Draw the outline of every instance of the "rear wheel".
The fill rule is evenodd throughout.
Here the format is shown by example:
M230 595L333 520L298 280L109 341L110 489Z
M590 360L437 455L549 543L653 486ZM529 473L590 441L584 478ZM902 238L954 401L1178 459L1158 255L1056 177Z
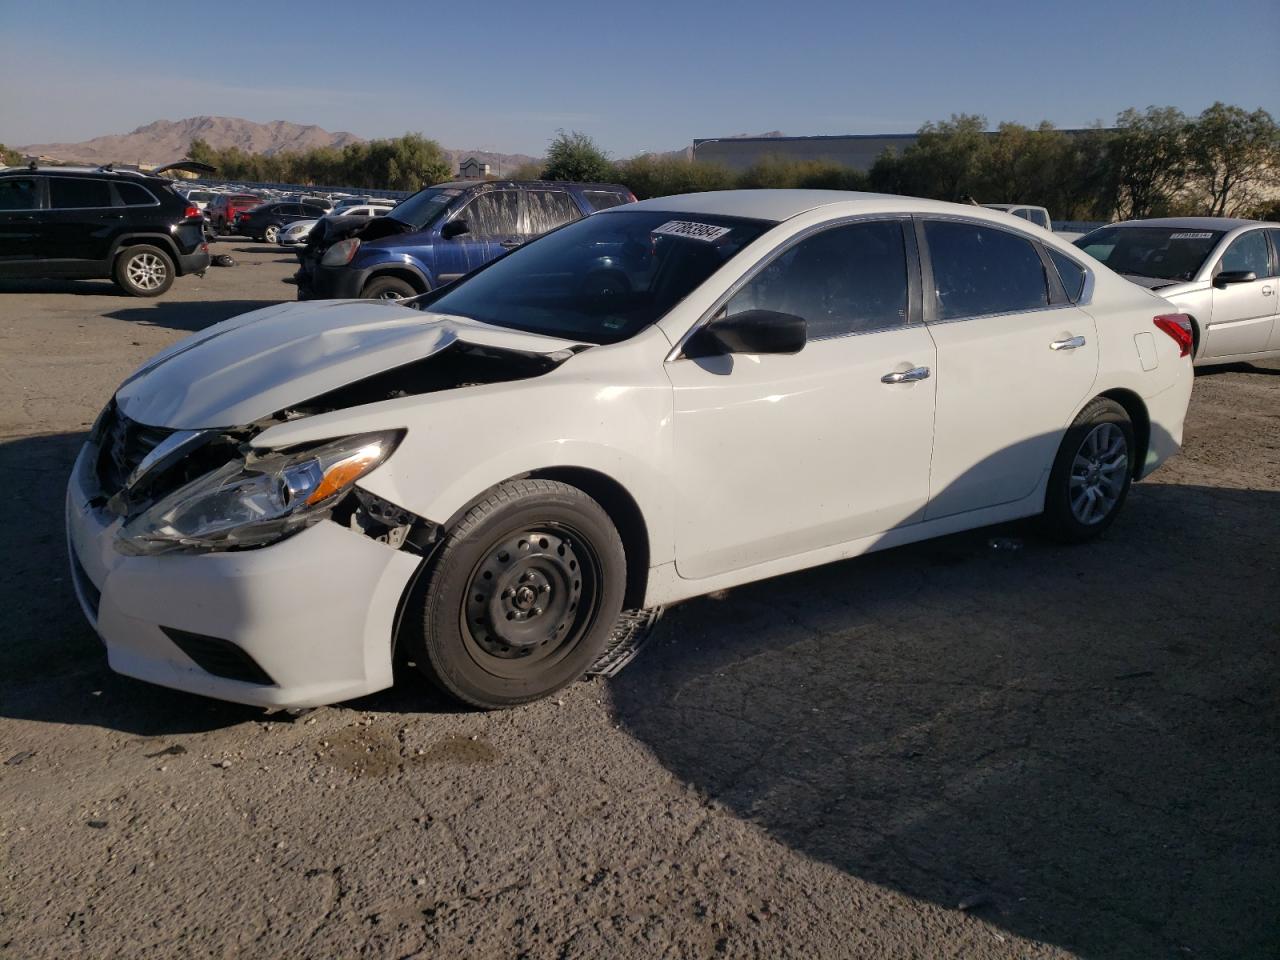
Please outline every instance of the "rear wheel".
M582 491L561 483L544 480L517 480L502 484L472 508L449 533L428 573L422 603L422 632L411 640L419 667L441 689L464 702L487 709L507 708L544 697L583 675L599 659L617 621L624 594L626 563L620 537L605 511Z
M364 298L394 300L401 300L419 294L408 282L396 277L376 277L367 283L363 289L362 294Z
M165 292L172 285L175 273L174 263L169 255L159 248L151 245L138 245L127 248L118 255L115 263L114 280L128 294L140 297L155 297Z
M1132 482L1135 445L1133 425L1125 409L1113 400L1099 397L1086 406L1067 430L1051 471L1042 521L1046 532L1056 539L1066 542L1083 542L1097 537L1113 523L1126 498Z

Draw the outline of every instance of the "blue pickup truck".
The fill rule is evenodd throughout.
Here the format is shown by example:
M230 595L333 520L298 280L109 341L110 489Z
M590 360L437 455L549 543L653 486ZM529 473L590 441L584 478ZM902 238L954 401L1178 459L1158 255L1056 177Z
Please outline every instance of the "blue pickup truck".
M423 189L400 203L386 217L346 225L342 217L322 219L299 257L302 264L297 274L299 299L404 298L430 291L459 278L533 238L598 210L635 201L632 192L622 185L544 181L469 181L446 182Z

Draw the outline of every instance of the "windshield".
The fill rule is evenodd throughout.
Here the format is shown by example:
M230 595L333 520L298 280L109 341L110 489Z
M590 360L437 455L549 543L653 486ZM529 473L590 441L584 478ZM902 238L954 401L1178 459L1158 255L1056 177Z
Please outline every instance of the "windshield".
M407 224L418 230L424 229L436 219L463 190L456 188L429 187L413 195L396 206L391 216L403 223Z
M520 248L425 302L431 311L458 315L498 326L598 344L619 342L652 324L712 275L718 268L774 224L767 221L689 213L628 211L593 215L549 234Z
M1181 227L1117 227L1100 228L1075 241L1076 245L1118 273L1175 281L1191 281L1223 235L1222 231L1203 230Z

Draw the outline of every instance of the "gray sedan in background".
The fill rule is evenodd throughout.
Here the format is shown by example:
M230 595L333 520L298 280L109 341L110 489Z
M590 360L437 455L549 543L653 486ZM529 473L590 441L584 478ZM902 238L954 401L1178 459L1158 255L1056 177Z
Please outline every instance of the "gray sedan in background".
M1187 217L1128 221L1099 228L1074 241L1076 245L1117 272L1159 294L1192 318L1194 333L1194 360L1197 366L1280 357L1280 225L1244 219Z

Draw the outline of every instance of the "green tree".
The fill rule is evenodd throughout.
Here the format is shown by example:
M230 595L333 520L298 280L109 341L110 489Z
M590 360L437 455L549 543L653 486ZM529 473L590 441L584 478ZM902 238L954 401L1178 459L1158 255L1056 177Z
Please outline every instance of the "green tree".
M599 149L590 137L576 131L568 133L561 129L552 141L548 150L543 177L549 180L587 182L601 182L613 180L616 169L605 153Z
M1262 200L1261 188L1280 184L1280 128L1268 112L1260 108L1249 113L1240 107L1216 102L1188 126L1186 138L1186 165L1193 188L1207 200L1209 214L1216 216L1232 215L1255 206Z
M0 165L10 166L15 165L19 165L23 159L23 155L18 151L12 149L0 143Z
M514 180L537 180L543 178L544 161L534 161L525 163L520 165L510 174L510 178Z
M614 174L619 182L629 187L639 199L733 188L735 184L734 174L721 164L693 162L684 157L645 154L617 163Z
M1175 194L1186 184L1188 120L1182 112L1172 107L1159 108L1151 106L1143 114L1129 108L1117 117L1116 132L1109 145L1108 156L1112 193L1118 215L1123 219L1136 219L1160 215L1170 210Z

